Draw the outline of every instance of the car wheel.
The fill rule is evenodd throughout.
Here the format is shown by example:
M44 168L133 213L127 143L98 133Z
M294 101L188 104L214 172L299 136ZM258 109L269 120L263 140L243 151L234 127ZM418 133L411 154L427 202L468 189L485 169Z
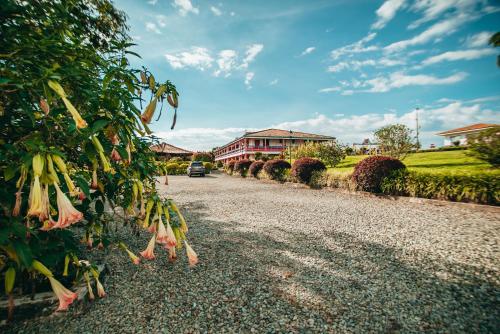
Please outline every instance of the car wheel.
M202 177L205 177L205 174L201 174Z

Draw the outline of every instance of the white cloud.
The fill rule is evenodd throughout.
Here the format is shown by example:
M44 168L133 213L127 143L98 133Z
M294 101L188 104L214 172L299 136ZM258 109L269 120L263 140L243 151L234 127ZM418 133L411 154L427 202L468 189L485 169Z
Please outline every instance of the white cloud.
M376 51L379 49L377 46L365 46L366 43L374 39L378 35L374 32L372 32L360 40L354 43L332 50L330 54L332 59L335 60L342 56L352 54L369 52Z
M278 84L279 80L277 79L275 79L269 82L270 87L271 86Z
M473 48L483 47L487 46L490 38L493 34L493 32L485 31L472 35L473 36L468 36L464 44L468 47Z
M309 47L305 49L301 54L301 56L302 56L312 53L314 51L315 51L316 48L314 47Z
M323 93L338 92L339 92L343 89L342 88L337 86L335 87L330 87L321 89L317 92Z
M174 0L173 6L178 9L181 16L184 16L191 12L191 13L195 14L199 14L199 9L193 6L190 0Z
M223 50L219 53L219 57L217 60L218 67L219 67L214 73L215 76L219 76L222 73L224 73L226 78L230 75L232 70L236 67L237 63L237 52L234 50L227 49L229 50Z
M372 26L372 29L380 29L384 27L390 20L392 20L396 13L404 4L405 0L386 0L382 5L376 12L378 19Z
M202 47L191 47L190 51L186 51L175 54L165 54L165 57L170 64L174 69L179 69L187 67L190 67L198 69L202 71L212 66L213 59L207 49Z
M483 49L462 50L454 51L450 51L434 56L425 59L422 63L424 66L446 61L468 60L472 60L491 55L494 55L498 52L492 48L485 48Z
M430 75L421 74L415 75L407 75L401 72L396 72L387 77L378 77L365 81L365 85L372 87L363 91L368 92L376 93L383 92L387 92L395 88L400 88L408 86L442 85L452 84L463 80L466 78L467 74L463 72L456 73L447 77L437 77Z
M152 22L146 22L146 23L145 27L147 31L153 32L157 34L161 34L161 32L158 28L156 24Z
M410 24L407 28L414 29L426 22L436 19L447 12L453 12L454 15L461 14L474 13L480 5L484 5L486 2L482 0L416 0L411 9L415 12L422 12L423 17Z
M244 57L243 62L241 65L242 68L248 68L248 65L255 60L256 56L263 50L264 46L263 44L253 44L249 46L248 47L245 54L246 54L245 59Z
M230 16L235 16L235 12L230 12Z
M400 51L410 46L412 46L424 44L430 41L444 37L454 33L457 30L465 23L469 21L473 20L477 18L476 16L463 14L458 15L453 17L436 23L421 33L417 35L410 39L395 42L385 47L386 52L393 52Z
M371 59L358 61L358 60L347 61L343 61L338 63L334 65L329 66L327 70L329 72L339 72L347 69L354 70L358 70L363 67L370 66L374 66L379 68L396 66L405 64L404 60L400 60L385 58L381 58L377 60Z
M158 1L159 0L149 0L148 3L148 4L152 5L155 5Z
M157 22L157 24L161 27L165 27L167 24L167 17L164 15L158 15L156 16Z
M251 89L252 88L251 83L252 79L253 80L255 73L253 72L247 72L245 76L245 80L244 82L247 87L247 89Z
M218 8L214 6L211 6L210 9L215 16L220 16L222 15L222 11Z

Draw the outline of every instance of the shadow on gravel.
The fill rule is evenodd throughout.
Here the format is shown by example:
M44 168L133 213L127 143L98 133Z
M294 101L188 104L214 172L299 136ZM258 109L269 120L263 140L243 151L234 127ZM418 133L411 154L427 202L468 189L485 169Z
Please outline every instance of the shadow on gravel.
M220 282L226 306L231 314L218 320L220 328L230 329L235 324L241 324L240 330L248 330L247 323L257 324L261 331L283 331L322 328L327 331L372 332L498 332L500 328L500 290L495 277L496 273L485 268L467 266L460 264L422 258L410 265L401 259L418 254L403 254L400 250L361 240L351 235L334 232L324 236L331 248L305 234L283 230L279 233L286 242L278 241L265 234L239 230L238 222L227 222L215 221L204 218L204 203L191 202L189 206L189 220L197 223L196 242L200 253L202 265L198 268L199 274L211 279L211 274L202 271L218 270L223 278ZM250 321L245 322L240 319L244 316Z

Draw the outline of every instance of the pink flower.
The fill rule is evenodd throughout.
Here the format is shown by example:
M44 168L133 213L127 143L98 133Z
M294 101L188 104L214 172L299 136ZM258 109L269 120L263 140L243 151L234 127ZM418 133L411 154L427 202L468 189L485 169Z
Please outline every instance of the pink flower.
M43 222L50 217L50 205L48 191L48 185L45 185L42 190L41 201L42 208L41 212L38 217L39 221Z
M54 278L52 277L48 277L49 280L53 291L59 300L59 306L57 310L58 311L60 311L67 310L68 306L77 298L77 294L67 289L58 281Z
M140 252L141 256L142 256L145 258L150 260L155 258L154 251L156 235L153 235L151 239L148 244L147 248L144 251Z
M96 280L96 284L97 288L98 296L102 298L106 296L106 294L103 287L101 283L98 279L97 277Z
M152 233L156 233L157 229L156 230L156 225L155 221L158 216L156 215L155 215L152 220L151 224L147 230L148 230L148 232Z
M92 235L89 234L86 241L87 245L87 248L90 249L93 247L93 240Z
M169 262L173 263L177 259L175 247L172 247L168 249L169 255L169 259L168 257Z
M187 255L190 267L191 266L193 266L197 264L198 263L198 259L197 255L187 242L185 239L185 243Z
M158 231L156 239L156 242L160 244L166 244L167 242L167 231L163 222L162 223L161 215L159 218L158 227Z
M22 193L23 192L19 191L14 195L16 195L16 199L14 208L12 212L12 216L18 216L20 212L22 203Z
M120 155L116 149L114 147L111 153L111 159L114 161L121 161L122 159Z
M57 203L58 207L59 215L57 223L53 228L65 228L79 221L83 218L83 214L74 208L70 201L66 196L60 189L56 182L54 184L57 194Z
M125 249L128 255L134 264L138 265L140 262L140 258L138 257L129 250L127 249Z
M171 248L176 246L177 242L172 228L168 222L167 223L167 234L166 243L168 248Z

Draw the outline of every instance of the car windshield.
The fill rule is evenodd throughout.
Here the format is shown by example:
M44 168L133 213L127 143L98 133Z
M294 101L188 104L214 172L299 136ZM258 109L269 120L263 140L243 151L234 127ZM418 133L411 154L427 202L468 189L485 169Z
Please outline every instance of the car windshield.
M203 165L202 162L196 161L194 162L193 163L192 161L191 166L198 167Z

